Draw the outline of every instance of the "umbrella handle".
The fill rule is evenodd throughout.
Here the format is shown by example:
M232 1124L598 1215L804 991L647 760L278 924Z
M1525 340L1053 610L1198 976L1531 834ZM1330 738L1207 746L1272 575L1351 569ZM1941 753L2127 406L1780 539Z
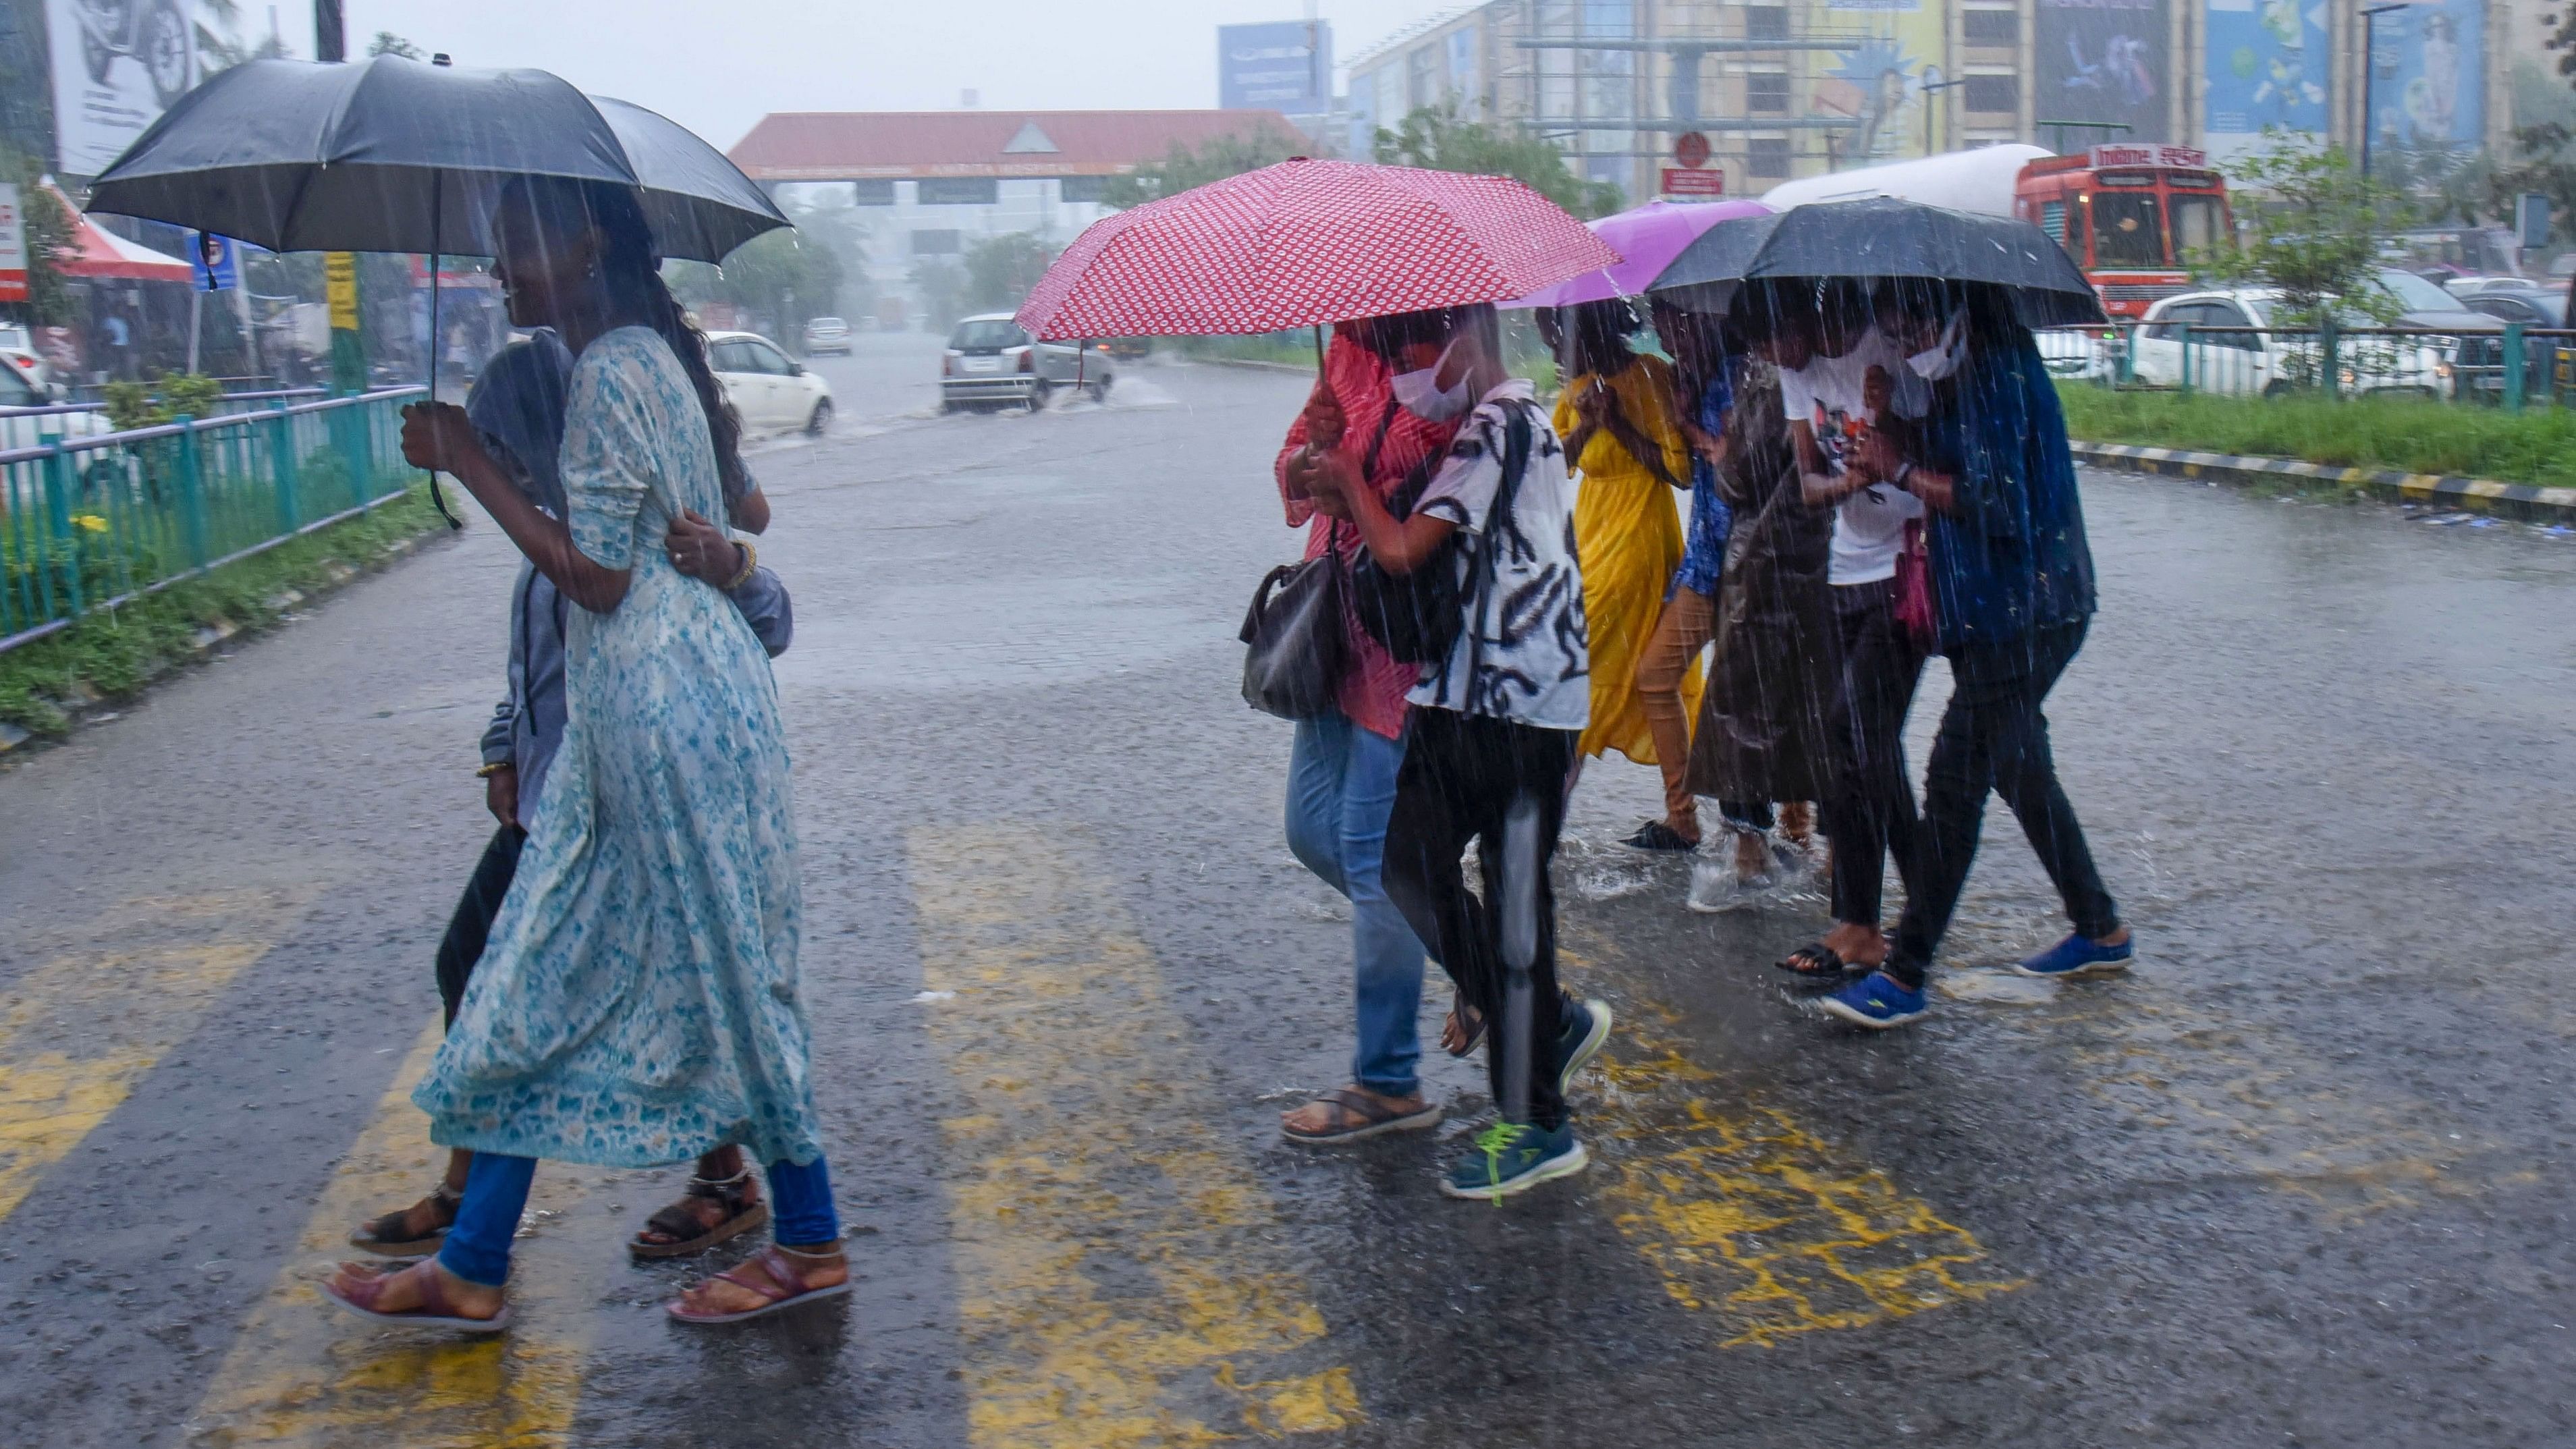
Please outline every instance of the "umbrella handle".
M433 250L429 258L432 288L429 316L430 337L427 348L427 381L429 401L435 404L439 345L441 231L443 217L443 171L434 171L432 179L432 230ZM453 531L461 531L464 523L447 505L435 469L428 471L429 489L434 506Z
M1312 329L1319 380L1323 379L1326 373L1324 336L1320 324L1313 324Z

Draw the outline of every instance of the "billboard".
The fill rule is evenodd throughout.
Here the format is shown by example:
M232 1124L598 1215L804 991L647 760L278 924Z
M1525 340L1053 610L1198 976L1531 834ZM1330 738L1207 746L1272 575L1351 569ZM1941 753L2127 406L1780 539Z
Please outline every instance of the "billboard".
M1927 154L1927 113L1923 85L1945 82L1940 60L1946 49L1946 7L1928 6L1921 0L1832 0L1831 27L1856 39L1851 49L1828 56L1828 73L1816 83L1812 108L1823 115L1849 117L1857 123L1834 141L1836 168Z
M163 112L203 77L196 43L201 19L198 0L45 0L60 173L81 177L96 176Z
M29 297L26 249L17 187L12 184L0 183L0 301L26 301Z
M2260 149L2267 126L2324 135L2331 70L2327 0L2209 0L2206 47L2207 63L2204 140L2213 157L2222 161Z
M1316 116L1330 111L1333 69L1329 23L1291 21L1261 24L1222 26L1218 28L1219 106L1224 109L1273 109L1292 116Z
M2110 123L2128 126L2126 133L2099 133L2082 139L2121 139L2152 142L2166 139L2171 91L2170 18L2167 0L2039 0L2035 17L2036 76L2035 117L2044 133L2051 120Z
M2371 121L2375 143L2474 149L2483 145L2485 116L2484 80L2487 0L2413 0L2376 17L2372 60Z

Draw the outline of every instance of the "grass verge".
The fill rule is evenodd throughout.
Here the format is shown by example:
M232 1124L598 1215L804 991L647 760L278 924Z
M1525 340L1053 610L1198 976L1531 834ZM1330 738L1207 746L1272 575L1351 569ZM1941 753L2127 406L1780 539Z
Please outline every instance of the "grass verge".
M2155 391L2116 391L2087 384L2060 383L2070 436L2083 441L2294 458L2331 466L2375 468L2576 488L2576 409L2535 405L2516 415L2496 408L2396 397L2364 397L2338 401L2298 394L2275 398L2228 397Z
M87 615L57 633L0 654L0 721L48 738L69 732L76 709L91 702L129 699L159 675L195 656L206 636L263 630L296 604L296 595L314 593L376 566L421 536L444 528L422 482L414 482L404 498L116 608Z

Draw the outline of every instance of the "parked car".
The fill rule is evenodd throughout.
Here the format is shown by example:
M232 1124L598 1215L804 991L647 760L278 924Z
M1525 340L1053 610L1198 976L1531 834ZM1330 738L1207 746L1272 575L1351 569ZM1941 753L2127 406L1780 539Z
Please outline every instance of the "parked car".
M825 431L833 415L833 398L825 380L789 358L773 341L754 333L723 331L708 333L711 366L749 434L801 430L815 435Z
M2526 328L2553 331L2566 328L2566 298L2563 292L2517 278L2521 286L2484 288L2464 300L2463 306L2504 323L2519 324ZM2454 364L2471 396L2501 400L2505 391L2503 340L2499 333L2490 347L2484 339L2464 339ZM2576 358L2567 338L2529 337L2525 338L2525 393L2544 388L2561 393L2570 385L2571 362Z
M64 400L68 390L55 379L51 367L35 348L32 337L24 326L13 324L0 324L0 365L12 369L50 401Z
M2189 382L2198 391L2240 395L2276 395L2313 383L2320 360L2309 335L2223 329L2270 329L2278 293L2268 288L2189 293L2155 302L2131 340L2131 370L2137 381L2153 386L2180 386L2185 380L2185 326L2189 326ZM2339 357L2340 384L2348 392L2416 392L2439 397L2452 391L2453 369L2447 355L2449 336L2428 334L2424 339L2355 338L2345 344Z
M103 411L95 409L66 409L36 413L17 412L13 410L56 407L56 398L15 367L0 364L0 451L43 446L49 438L70 438L94 436L113 430Z
M1057 387L1079 387L1095 400L1104 400L1115 379L1108 353L1097 342L1037 342L1006 313L991 313L961 319L952 332L942 359L941 388L943 412L1019 403L1031 411L1040 410Z
M829 353L848 356L852 350L852 329L844 319L837 317L817 317L806 322L803 330L804 350L808 357Z

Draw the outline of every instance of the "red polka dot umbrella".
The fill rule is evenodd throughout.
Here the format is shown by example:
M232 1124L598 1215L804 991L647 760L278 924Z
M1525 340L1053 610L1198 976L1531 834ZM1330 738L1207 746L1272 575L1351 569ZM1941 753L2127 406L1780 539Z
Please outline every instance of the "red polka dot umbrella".
M1573 217L1526 186L1508 178L1319 159L1300 158L1137 206L1094 224L1056 260L1016 314L1019 324L1042 339L1259 333L1385 314L1511 299L1620 261L1618 254Z

